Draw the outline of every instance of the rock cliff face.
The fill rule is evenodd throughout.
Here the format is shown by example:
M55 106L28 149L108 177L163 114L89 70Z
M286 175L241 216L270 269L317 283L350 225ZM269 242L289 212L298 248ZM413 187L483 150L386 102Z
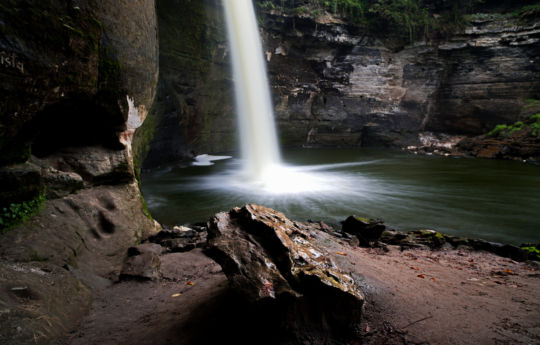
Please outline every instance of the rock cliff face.
M154 108L154 138L145 162L145 166L153 166L168 161L191 156L191 151L202 152L217 152L235 149L236 137L236 122L233 110L233 87L231 78L223 12L220 0L188 1L174 1L162 0L157 2L157 11L159 19L160 59L160 73L159 90Z
M399 147L421 144L418 133L424 131L472 136L487 132L499 123L512 122L531 115L521 113L525 98L539 98L540 21L536 11L518 17L490 14L469 16L466 29L445 41L420 42L396 51L374 37L368 36L342 19L326 16L316 18L306 15L289 16L273 9L259 14L281 143L288 146L388 146ZM156 117L163 125L157 129L152 157L165 146L174 146L177 152L166 159L185 157L191 149L199 153L225 151L235 148L236 127L232 109L231 85L226 67L228 57L225 38L208 40L189 55L176 48L175 59L169 59L171 41L162 35L161 53L164 57L161 62L162 80L168 81L176 77L176 82L165 87L161 97L168 109L157 109ZM210 24L204 24L207 33L224 26L219 1L208 0L196 6L207 9L207 18L213 18ZM178 37L188 37L201 30L197 25L183 26L180 14L177 21L160 20L160 31L175 31ZM195 86L196 75L191 67L194 63L224 83L207 83L205 87ZM194 6L189 2L160 0L159 6ZM194 35L202 39L215 35ZM150 165L158 164L161 159L155 158Z
M155 222L146 215L134 171L131 143L135 129L142 124L153 101L157 79L158 47L154 0L118 1L79 0L75 1L43 0L6 0L0 6L0 206L1 213L0 272L9 279L0 281L4 309L0 316L0 344L46 343L77 326L89 305L92 289L118 277L128 247L157 229ZM26 221L19 223L12 221L18 218Z
M398 51L391 51L376 40L354 33L353 29L336 20L314 20L310 18L288 18L278 14L265 15L265 46L275 98L278 121L284 143L332 146L402 146L417 139L416 133L425 130L455 134L475 135L487 132L497 124L517 121L525 98L536 97L540 91L538 60L539 53L540 23L537 17L526 21L489 15L481 16L471 21L465 31L445 42L418 43Z

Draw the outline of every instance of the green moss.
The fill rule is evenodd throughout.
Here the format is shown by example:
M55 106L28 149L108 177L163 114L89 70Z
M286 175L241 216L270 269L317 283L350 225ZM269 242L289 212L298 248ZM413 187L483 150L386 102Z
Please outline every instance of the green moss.
M1 233L4 233L22 224L31 218L31 217L40 212L43 206L46 199L45 197L45 193L44 191L32 200L25 201L18 203L12 203L8 206L3 208L0 212L0 225Z
M137 183L138 181L139 196L142 206L142 211L145 216L149 219L153 221L154 220L149 209L146 201L142 193L141 184L140 171L135 170L135 172Z
M356 216L354 216L355 219L361 222L365 223L369 223L372 221L368 218Z
M518 121L513 124L513 125L508 128L508 135L514 134L513 133L523 129L524 123L520 121Z
M529 253L529 257L531 258L531 257L535 260L540 260L540 249L534 246L524 246L520 248Z
M512 12L511 11L511 15L515 17L519 17L524 15L533 14L537 12L540 12L540 3L536 3L538 4L527 5L523 7Z
M526 124L522 121L516 121L513 125L502 124L498 125L486 135L493 137L502 135L504 136L508 136L518 131L529 128L532 129L531 134L535 136L540 133L540 113L530 116Z
M138 177L142 168L142 164L148 153L150 149L150 145L154 137L155 130L156 126L155 119L155 114L159 107L158 103L159 102L155 101L142 125L137 129L134 135L132 146L133 154L134 166L135 172Z
M530 126L532 129L532 135L535 136L539 134L540 132L540 113L530 116L530 118L533 122L534 121Z

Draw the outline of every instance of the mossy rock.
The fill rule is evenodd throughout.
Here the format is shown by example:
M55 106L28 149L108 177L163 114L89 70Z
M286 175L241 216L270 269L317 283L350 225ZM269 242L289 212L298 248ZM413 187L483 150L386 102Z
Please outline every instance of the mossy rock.
M439 248L446 243L446 237L442 233L432 230L427 230L421 229L423 230L416 230L410 231L407 233L414 237L415 241L419 244L425 245L431 248Z
M342 231L356 236L359 241L361 246L370 246L375 244L380 239L383 232L386 228L383 221L379 219L371 219L363 217L352 215L342 222Z

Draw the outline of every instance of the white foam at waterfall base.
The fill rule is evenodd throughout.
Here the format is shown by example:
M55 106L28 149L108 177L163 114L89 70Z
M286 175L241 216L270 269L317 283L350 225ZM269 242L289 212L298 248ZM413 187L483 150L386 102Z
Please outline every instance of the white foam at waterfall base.
M334 174L308 172L297 167L286 166L281 161L274 119L274 115L260 37L252 0L223 0L226 15L227 29L231 50L235 91L236 107L240 132L240 137L242 160L242 167L218 183L219 187L225 186L229 188L247 191L251 193L280 194L294 194L330 191L334 188L347 188L337 184L344 179Z
M267 166L263 172L255 178L247 174L246 179L231 178L228 182L229 187L239 190L244 190L247 192L254 189L260 193L269 194L296 194L311 193L330 192L334 187L342 187L328 182L329 174L317 173L305 171L299 167L287 166L280 164L279 165ZM334 183L338 183L337 178Z
M296 166L282 164L267 167L263 174L253 177L240 168L244 163L237 159L233 159L227 163L228 168L220 172L202 176L192 181L192 187L197 190L223 190L238 195L251 196L255 197L260 201L268 201L283 197L292 198L301 197L303 202L312 197L318 199L338 196L342 198L351 197L365 197L371 184L366 178L356 174L347 173L342 170L352 167L373 164L373 161L348 163Z

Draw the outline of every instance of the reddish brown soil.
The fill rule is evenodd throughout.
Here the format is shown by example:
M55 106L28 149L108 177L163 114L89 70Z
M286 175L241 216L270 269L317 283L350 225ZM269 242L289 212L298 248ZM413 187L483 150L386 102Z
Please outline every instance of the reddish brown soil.
M395 246L386 253L379 249L354 248L324 233L318 233L316 241L326 248L338 264L361 279L366 296L364 319L361 326L366 344L401 344L406 343L455 344L540 344L540 275L538 268L487 253L453 250L437 251L417 250L401 251ZM200 249L186 253L168 254L161 257L161 273L163 278L155 282L124 281L102 289L97 296L91 312L80 331L65 338L65 344L78 345L103 344L229 344L246 331L241 322L242 310L231 296L226 279L218 265L204 255Z

